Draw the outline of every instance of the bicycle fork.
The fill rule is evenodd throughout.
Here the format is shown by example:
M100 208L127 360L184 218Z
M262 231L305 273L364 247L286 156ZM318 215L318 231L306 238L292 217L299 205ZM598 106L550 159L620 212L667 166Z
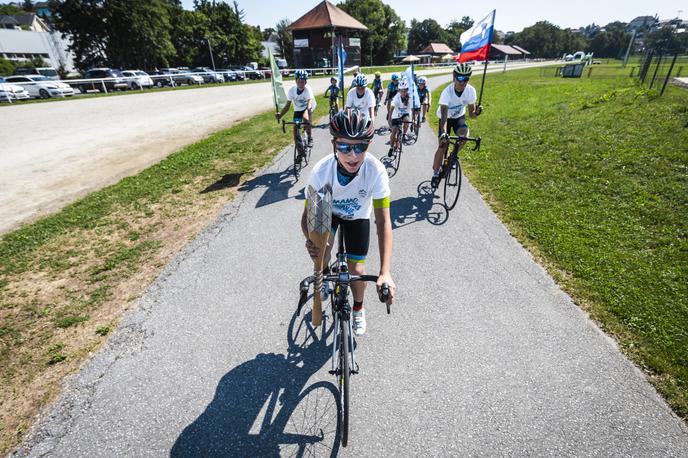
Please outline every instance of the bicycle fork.
M337 360L338 362L337 354L339 350L339 346L338 345L340 336L339 327L341 317L339 312L334 314L334 323L333 321L334 329L333 348L330 374L335 375L339 375L340 368L337 367ZM358 374L359 371L355 361L354 339L353 336L352 324L350 319L347 320L347 325L349 329L349 345L351 362L350 367L350 374ZM349 357L349 355L345 355L345 357Z

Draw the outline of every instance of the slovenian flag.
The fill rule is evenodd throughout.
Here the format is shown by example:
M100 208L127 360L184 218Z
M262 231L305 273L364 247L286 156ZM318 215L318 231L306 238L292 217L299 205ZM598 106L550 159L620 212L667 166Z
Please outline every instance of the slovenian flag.
M460 39L462 46L458 61L463 62L475 60L478 61L483 61L488 59L489 51L493 38L494 26L494 22L496 10L494 10L470 29L461 34Z

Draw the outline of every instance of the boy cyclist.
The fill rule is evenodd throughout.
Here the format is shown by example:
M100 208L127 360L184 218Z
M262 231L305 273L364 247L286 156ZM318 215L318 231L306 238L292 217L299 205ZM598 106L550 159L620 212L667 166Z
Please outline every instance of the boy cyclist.
M356 275L365 275L365 260L368 252L370 235L370 216L374 211L381 264L377 283L378 295L382 283L388 283L390 290L388 303L392 303L395 287L390 271L393 240L390 213L390 194L389 179L385 168L377 158L366 153L374 134L373 124L368 116L356 109L349 108L338 112L329 124L334 154L324 158L315 165L307 183L317 190L328 184L332 187L333 199L332 233L343 229L349 271ZM351 288L354 300L353 309L353 334L360 336L366 332L366 319L363 304L366 283L362 282L353 282ZM318 248L308 238L307 211L305 207L301 222L301 228L306 238L306 247L310 256L316 260L319 256ZM331 246L327 247L324 260L329 260Z
M383 83L381 77L381 73L376 71L375 76L372 85L372 90L375 97L375 105L374 114L376 118L380 103L382 99L383 92Z
M334 112L338 112L338 99L339 95L338 78L332 77L330 80L331 84L328 88L325 93L325 97L328 97L328 91L329 93L329 97L331 111L334 107Z
M391 75L391 80L387 88L387 94L385 99L385 103L387 110L387 119L388 123L390 122L391 112L391 102L398 92L399 77L396 73Z
M310 123L312 113L316 106L316 102L311 87L307 84L308 74L305 70L297 70L295 73L296 85L290 88L287 94L288 101L283 109L275 115L278 121L289 111L292 103L294 104L293 122L308 122L305 128L307 134L309 147L313 145L312 135L312 131ZM298 126L294 125L294 136L295 144L299 143Z
M437 114L439 121L438 133L439 137L439 144L434 157L431 185L434 189L439 185L441 164L448 147L448 137L452 132L456 135L467 136L469 131L465 115L467 106L469 118L475 118L481 114L482 106L476 106L476 89L468 83L472 73L472 68L466 63L459 63L453 68L453 84L448 85L441 94ZM460 148L464 147L462 142Z
M427 110L430 108L432 99L431 92L427 86L427 79L423 76L419 76L417 79L417 91L419 98L422 111L421 116L422 114L421 122L425 122Z
M367 87L368 81L367 77L363 74L359 74L352 80L352 87L356 89L348 92L345 108L355 108L368 116L371 121L374 121L375 98L373 92Z
M391 120L392 129L390 139L390 148L388 154L389 158L392 156L398 142L400 142L402 138L398 128L403 125L403 138L405 138L409 124L403 124L404 121L410 121L410 115L413 107L409 91L408 82L404 79L398 84L398 92L391 102L392 111Z

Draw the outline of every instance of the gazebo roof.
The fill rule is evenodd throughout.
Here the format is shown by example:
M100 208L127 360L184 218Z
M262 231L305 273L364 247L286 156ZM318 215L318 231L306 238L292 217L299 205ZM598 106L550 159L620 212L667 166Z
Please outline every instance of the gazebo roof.
M440 54L452 54L455 52L444 43L431 43L426 47L420 51L421 53Z
M507 45L491 44L492 48L496 49L501 52L505 54L512 55L521 55L522 53L513 47Z
M291 31L295 30L329 28L338 28L360 30L368 30L367 27L327 0L325 0L291 24L287 29Z
M511 45L512 47L521 52L524 54L528 55L531 54L531 53L524 49L516 45Z

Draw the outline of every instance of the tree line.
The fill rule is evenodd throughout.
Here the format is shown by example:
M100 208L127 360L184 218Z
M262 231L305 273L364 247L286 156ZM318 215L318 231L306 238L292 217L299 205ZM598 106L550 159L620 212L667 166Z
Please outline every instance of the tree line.
M179 0L49 0L55 28L71 39L69 50L75 55L75 66L81 70L98 66L147 69L184 66L211 66L210 48L217 65L242 64L253 61L260 61L262 50L260 29L245 23L244 14L235 0L232 4L207 0L194 0L194 10L185 10Z

